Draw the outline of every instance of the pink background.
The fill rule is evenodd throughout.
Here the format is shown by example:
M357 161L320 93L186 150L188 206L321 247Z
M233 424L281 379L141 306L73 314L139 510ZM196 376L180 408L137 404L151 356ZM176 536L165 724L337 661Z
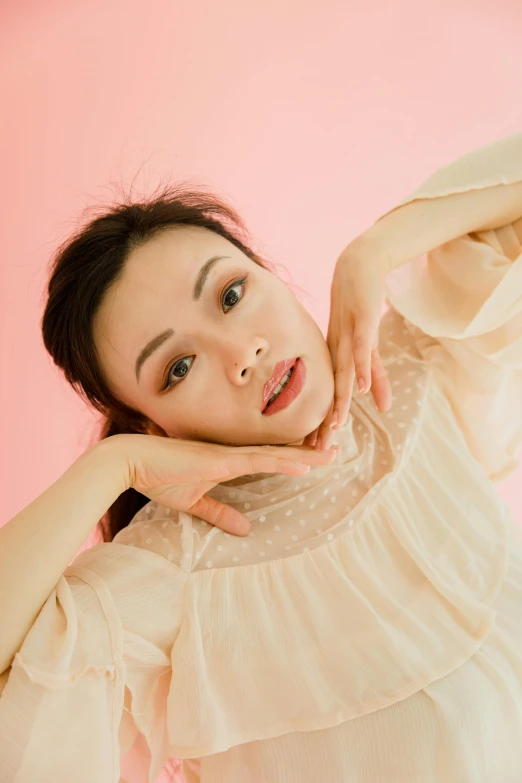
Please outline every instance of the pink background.
M2 168L0 254L0 409L2 413L0 525L7 521L56 480L92 440L95 418L57 373L43 348L39 328L49 256L73 228L85 207L113 200L121 183L127 188L135 176L135 194L150 192L162 177L203 182L231 201L245 218L259 251L288 270L289 280L303 288L298 294L326 335L331 277L337 256L348 242L419 185L433 170L470 150L521 128L520 0L423 0L373 0L367 4L346 0L225 0L192 0L138 2L3 0L0 11L0 75ZM497 489L522 519L521 470Z

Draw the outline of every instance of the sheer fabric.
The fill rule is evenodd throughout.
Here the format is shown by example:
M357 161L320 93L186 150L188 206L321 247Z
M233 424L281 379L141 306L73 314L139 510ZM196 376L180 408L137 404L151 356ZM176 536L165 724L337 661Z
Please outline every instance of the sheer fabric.
M522 219L493 231L461 236L387 277L388 310L381 325L380 351L394 390L391 411L381 415L370 396L355 392L347 424L333 439L343 447L337 463L312 469L302 478L260 473L222 484L209 493L246 513L253 526L248 538L233 537L193 516L149 503L113 541L81 553L60 579L17 654L0 702L0 779L9 783L117 783L121 772L129 783L152 783L171 757L183 759L187 781L206 783L405 783L514 783L522 778L522 534L493 485L518 467L517 451L522 444ZM404 202L522 180L522 134L515 133L440 170Z

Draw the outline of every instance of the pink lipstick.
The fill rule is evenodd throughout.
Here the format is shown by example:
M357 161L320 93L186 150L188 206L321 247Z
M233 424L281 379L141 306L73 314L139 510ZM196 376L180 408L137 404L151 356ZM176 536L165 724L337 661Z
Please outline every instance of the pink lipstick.
M263 406L261 410L263 415L272 415L289 406L300 393L305 385L306 373L306 368L302 359L298 357L297 359L292 359L280 362L276 365L273 376L265 385L263 393ZM271 396L281 380L291 370L290 376L284 388L280 390L276 398L270 402Z

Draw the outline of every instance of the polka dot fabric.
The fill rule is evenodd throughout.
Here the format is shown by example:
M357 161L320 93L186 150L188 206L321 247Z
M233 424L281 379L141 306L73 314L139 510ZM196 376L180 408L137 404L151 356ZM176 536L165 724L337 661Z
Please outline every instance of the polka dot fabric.
M383 481L391 475L415 436L426 391L427 369L415 347L411 333L397 313L390 309L383 321L383 340L381 354L392 385L393 403L389 414L380 414L372 398L356 392L346 426L336 433L333 442L341 445L342 451L336 462L327 466L312 467L306 476L297 478L279 474L263 474L235 479L214 488L209 495L241 511L251 521L252 531L245 537L234 536L198 518L171 510L151 502L138 513L130 526L117 535L116 541L148 549L191 571L251 565L274 559L282 559L312 550L341 536L355 525L363 523L364 517Z
M518 450L522 445L522 217L495 230L458 237L386 278L389 309L381 324L380 350L393 388L392 410L381 415L370 396L354 395L347 424L334 438L342 447L337 463L312 469L304 478L265 474L241 477L214 488L210 494L246 513L253 527L248 537L232 536L194 516L149 503L115 539L82 552L64 573L17 653L0 701L0 778L25 783L117 783L121 769L126 783L153 783L170 759L180 759L189 783L406 783L486 783L522 781L522 533L493 486L519 466ZM405 202L522 180L522 132L480 149L435 174Z

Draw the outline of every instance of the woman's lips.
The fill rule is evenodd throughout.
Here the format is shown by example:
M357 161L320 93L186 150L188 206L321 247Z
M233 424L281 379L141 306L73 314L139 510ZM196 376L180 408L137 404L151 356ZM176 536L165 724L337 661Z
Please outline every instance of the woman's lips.
M265 384L263 390L261 411L263 412L264 409L273 392L281 380L296 362L298 357L294 357L278 362L275 366L274 371L270 379Z
M262 411L262 415L268 416L275 414L289 406L297 397L301 392L305 385L306 373L306 367L304 361L299 357L294 364L293 371L288 382L285 387L280 393L275 400Z

